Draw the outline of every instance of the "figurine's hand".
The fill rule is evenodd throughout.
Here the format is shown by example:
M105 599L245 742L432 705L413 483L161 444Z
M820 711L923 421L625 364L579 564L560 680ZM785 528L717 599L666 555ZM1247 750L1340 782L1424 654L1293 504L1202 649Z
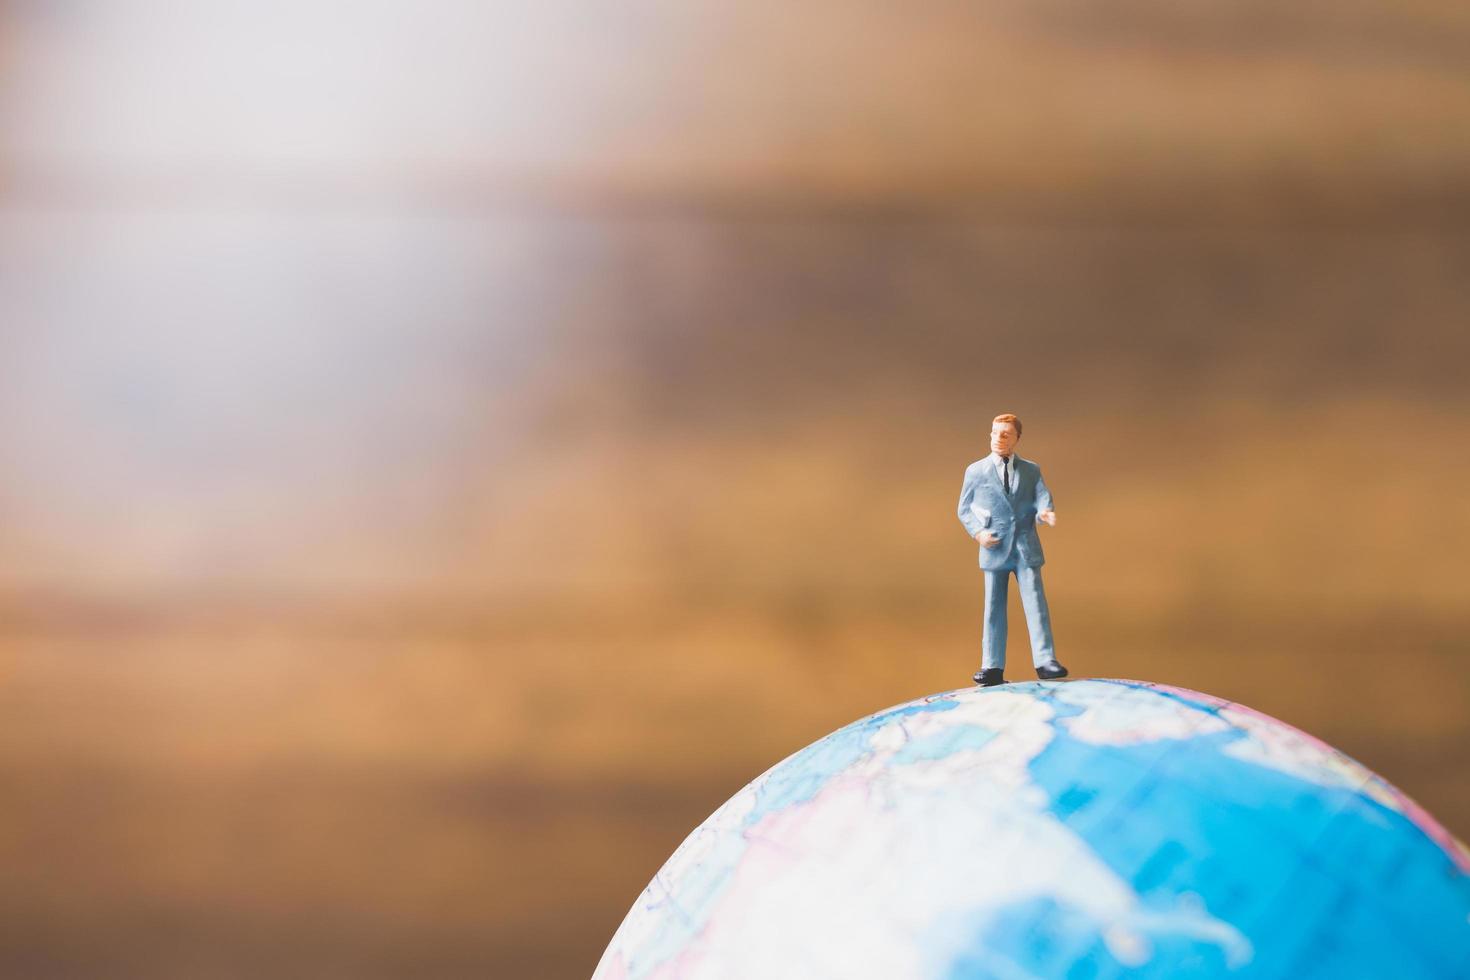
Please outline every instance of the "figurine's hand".
M1053 527L1056 525L1056 516L1054 510L1046 509L1037 513L1037 520Z
M980 534L975 537L983 548L995 548L1000 542L1000 537L989 530L983 530Z

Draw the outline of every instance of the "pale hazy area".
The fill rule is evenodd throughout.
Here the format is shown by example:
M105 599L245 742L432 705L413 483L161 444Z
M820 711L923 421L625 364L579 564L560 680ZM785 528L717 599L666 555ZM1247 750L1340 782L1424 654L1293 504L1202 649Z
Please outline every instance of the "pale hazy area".
M1079 2L750 5L25 2L0 5L0 806L0 973L31 977L586 977L624 912L683 835L751 777L826 731L892 703L964 684L978 663L980 575L953 508L965 465L983 454L990 416L1014 410L1056 496L1060 526L1043 531L1058 652L1077 674L1161 680L1235 698L1323 737L1389 777L1462 836L1470 835L1470 461L1470 17L1462 4L1123 4L1104 12ZM1025 630L1015 628L1010 674L1026 678Z

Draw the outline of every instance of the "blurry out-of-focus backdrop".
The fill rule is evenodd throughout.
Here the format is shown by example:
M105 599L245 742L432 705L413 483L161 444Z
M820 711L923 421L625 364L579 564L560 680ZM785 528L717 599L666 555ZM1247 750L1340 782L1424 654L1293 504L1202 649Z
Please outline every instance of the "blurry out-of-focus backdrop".
M1076 674L1169 681L1242 701L1319 735L1389 777L1464 837L1470 827L1470 8L1459 0L839 2L236 0L7 0L0 11L0 976L35 978L585 978L636 895L685 834L740 786L793 750L866 712L966 683L978 664L980 573L954 510L964 466L983 455L990 417L1016 411L1058 500L1046 571L1059 653ZM1012 677L1027 677L1026 635L1011 635Z

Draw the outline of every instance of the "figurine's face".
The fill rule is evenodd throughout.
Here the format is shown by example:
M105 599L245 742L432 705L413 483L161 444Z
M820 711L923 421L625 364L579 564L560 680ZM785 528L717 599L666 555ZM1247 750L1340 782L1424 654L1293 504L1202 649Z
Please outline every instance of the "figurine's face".
M990 439L990 447L993 453L1004 456L1011 454L1015 445L1019 438L1014 422L1004 422L993 424Z

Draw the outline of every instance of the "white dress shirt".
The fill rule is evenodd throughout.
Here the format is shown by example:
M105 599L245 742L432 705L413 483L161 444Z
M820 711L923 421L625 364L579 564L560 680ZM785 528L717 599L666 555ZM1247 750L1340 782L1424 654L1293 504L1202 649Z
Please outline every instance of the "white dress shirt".
M1006 468L1003 457L996 453L991 453L989 458L1007 493L1013 492L1016 486L1016 463L1014 454L1010 457L1009 474L1010 484L1005 483Z

